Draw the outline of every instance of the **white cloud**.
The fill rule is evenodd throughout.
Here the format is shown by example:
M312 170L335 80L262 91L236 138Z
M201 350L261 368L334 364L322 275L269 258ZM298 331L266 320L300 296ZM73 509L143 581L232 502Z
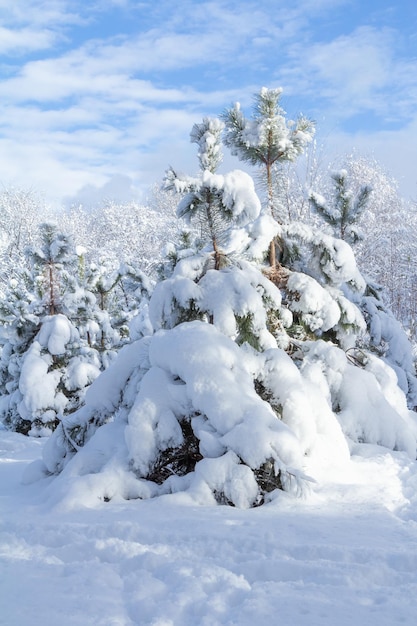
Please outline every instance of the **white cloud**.
M45 30L38 30L25 27L17 31L9 28L1 27L0 25L0 54L18 53L25 53L37 50L45 49L51 47L56 40L56 36L51 31Z
M301 103L303 112L320 120L324 116L336 129L354 115L368 110L381 119L407 122L410 133L399 131L384 139L394 153L397 139L410 146L417 99L417 68L413 59L400 58L395 30L363 25L333 37L317 37L316 27L321 18L330 20L334 11L357 0L299 0L279 11L276 0L185 0L179 5L166 0L155 3L124 0L105 0L85 3L78 0L28 0L24 3L0 0L0 9L5 9L4 38L0 42L10 53L23 55L20 64L8 65L0 85L0 155L0 169L3 181L19 179L48 193L50 197L100 195L103 187L120 175L127 176L135 189L158 181L168 164L194 171L195 151L189 140L190 127L204 115L219 113L235 99L250 108L252 94L262 86L284 86L284 94ZM372 141L382 150L383 142L370 132L366 135L336 134L342 143ZM110 16L128 21L129 27L119 31L103 19ZM30 56L31 49L39 52L35 57Z
M53 47L55 43L65 40L65 31L74 24L82 24L85 20L81 18L80 14L70 9L75 3L67 0L26 0L22 2L10 2L10 0L0 0L0 7L2 19L2 25L0 29L0 53L4 55L19 56L34 51L42 51Z
M344 119L367 110L386 119L394 119L414 113L417 102L417 61L401 57L397 49L398 33L389 28L377 29L373 27L363 26L346 35L340 36L332 40L313 44L307 47L296 44L292 47L292 63L285 73L293 86L299 79L304 90L315 100L321 103L321 111L328 116Z
M317 44L310 47L308 53L308 63L316 78L329 87L332 96L341 95L346 100L349 93L349 99L367 100L371 92L384 86L390 79L392 61L390 52L394 33L385 31L381 32L368 27L361 27L353 33L347 36L341 36L326 44Z

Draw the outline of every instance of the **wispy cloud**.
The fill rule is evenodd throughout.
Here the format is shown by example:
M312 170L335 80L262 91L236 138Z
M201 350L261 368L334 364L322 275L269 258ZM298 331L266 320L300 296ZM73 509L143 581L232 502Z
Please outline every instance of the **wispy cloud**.
M11 57L20 56L31 52L42 51L52 48L57 42L65 40L65 33L70 26L82 24L84 20L78 11L70 7L79 4L65 0L25 0L25 2L10 2L6 0L0 0L0 8L2 19L2 25L0 29L0 53Z
M379 30L373 27L363 26L346 35L340 36L330 41L313 44L306 50L297 44L292 49L293 60L292 67L298 68L293 74L292 81L301 73L304 87L314 99L318 86L320 90L320 98L325 104L326 109L332 111L341 118L346 118L366 110L388 119L395 109L395 117L410 114L410 105L415 97L417 82L417 62L406 58L402 58L396 53L398 33L391 29L385 28Z
M217 114L236 99L250 107L252 93L263 85L283 87L291 105L319 120L326 119L346 137L354 137L348 127L358 115L369 114L387 124L394 120L397 126L412 128L417 108L417 59L407 53L392 11L398 18L399 8L385 0L378 4L378 13L366 12L361 0L296 0L290 5L282 0L182 0L181 6L168 0L153 2L137 0L103 0L85 3L79 0L27 0L23 3L0 0L3 22L0 32L0 51L4 56L0 86L0 152L8 156L0 159L2 180L27 179L57 198L74 194L86 184L98 189L115 175L124 174L142 187L158 178L168 163L190 164L195 152L188 139L191 126L205 114Z
M32 28L24 27L18 30L8 28L0 27L0 54L18 54L50 48L56 40L56 36L53 32L44 30L39 30Z

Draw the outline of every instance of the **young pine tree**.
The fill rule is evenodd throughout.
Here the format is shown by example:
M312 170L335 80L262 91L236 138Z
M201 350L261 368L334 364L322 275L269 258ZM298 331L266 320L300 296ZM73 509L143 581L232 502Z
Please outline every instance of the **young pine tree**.
M267 191L267 202L268 208L273 218L279 220L277 213L277 204L274 192L274 170L279 164L289 161L295 161L312 139L314 134L314 122L301 115L296 122L288 121L285 116L285 112L280 105L282 89L268 89L264 87L255 96L254 114L251 119L246 118L241 109L239 103L226 110L222 117L225 123L225 143L231 150L234 155L258 168L263 183ZM275 267L275 245L273 240L270 245L270 266Z
M30 256L30 263L36 276L36 282L40 297L45 307L47 314L54 315L62 311L62 300L64 292L74 280L73 275L76 264L73 245L70 238L58 230L57 226L51 223L44 223L39 226L40 244L32 247L28 252Z
M362 238L362 236L357 226L357 222L362 213L369 204L372 188L368 185L363 185L356 194L349 188L348 181L348 172L343 169L331 174L333 185L333 197L330 203L325 200L322 196L312 191L309 197L312 209L317 213L329 224L333 227L334 235L352 244Z
M165 180L165 188L186 194L177 209L177 215L184 218L188 221L196 221L203 237L212 247L215 269L220 269L223 255L221 249L233 214L230 205L225 199L224 177L214 174L222 160L221 141L221 135L224 125L217 119L211 119L205 118L201 124L195 124L191 132L191 141L197 144L200 169L199 176L195 178L179 176L172 167L167 172Z
M48 434L55 429L63 417L75 411L83 402L85 391L101 370L106 368L121 345L127 341L127 321L134 312L125 310L132 307L136 298L138 304L148 287L142 275L126 267L116 273L100 270L86 263L84 251L75 249L69 237L63 234L53 224L43 224L40 228L40 243L27 252L29 269L11 281L0 303L0 344L2 349L0 363L0 417L8 428L24 433L38 436ZM121 283L123 287L118 296L112 293Z

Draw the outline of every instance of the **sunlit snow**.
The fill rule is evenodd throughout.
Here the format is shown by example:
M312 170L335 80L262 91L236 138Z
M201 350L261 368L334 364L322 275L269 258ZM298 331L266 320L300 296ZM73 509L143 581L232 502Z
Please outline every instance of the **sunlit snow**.
M294 626L391 626L399 622L408 626L415 624L415 591L417 584L417 477L415 464L403 453L391 453L382 447L358 445L342 470L323 476L306 499L299 501L282 493L276 501L259 509L243 510L238 508L197 506L185 493L150 500L102 502L85 485L65 508L57 506L48 494L50 481L22 485L22 476L30 461L39 457L43 441L0 430L0 623L10 626L58 624L62 626L84 626L89 623L104 626L218 626L266 626L277 623ZM110 475L109 480L117 481L117 475Z

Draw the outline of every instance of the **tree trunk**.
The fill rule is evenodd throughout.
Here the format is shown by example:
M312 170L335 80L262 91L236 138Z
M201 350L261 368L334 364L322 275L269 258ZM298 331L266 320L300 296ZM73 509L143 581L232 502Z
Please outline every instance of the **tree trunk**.
M272 181L272 164L268 159L266 163L267 182L268 198L268 204L271 215L275 220L273 208L274 209L273 183ZM271 267L275 267L276 263L275 243L274 239L270 242L269 255L269 262Z
M271 268L276 266L276 258L275 243L275 239L274 237L270 243L269 254L269 260Z
M217 239L215 231L213 215L212 214L212 194L209 192L207 192L206 200L207 204L206 212L208 225L213 247L215 264L214 270L220 270L220 259L221 257L217 242Z
M49 315L55 315L56 311L56 307L54 289L54 285L53 264L49 263L48 269L49 279Z

